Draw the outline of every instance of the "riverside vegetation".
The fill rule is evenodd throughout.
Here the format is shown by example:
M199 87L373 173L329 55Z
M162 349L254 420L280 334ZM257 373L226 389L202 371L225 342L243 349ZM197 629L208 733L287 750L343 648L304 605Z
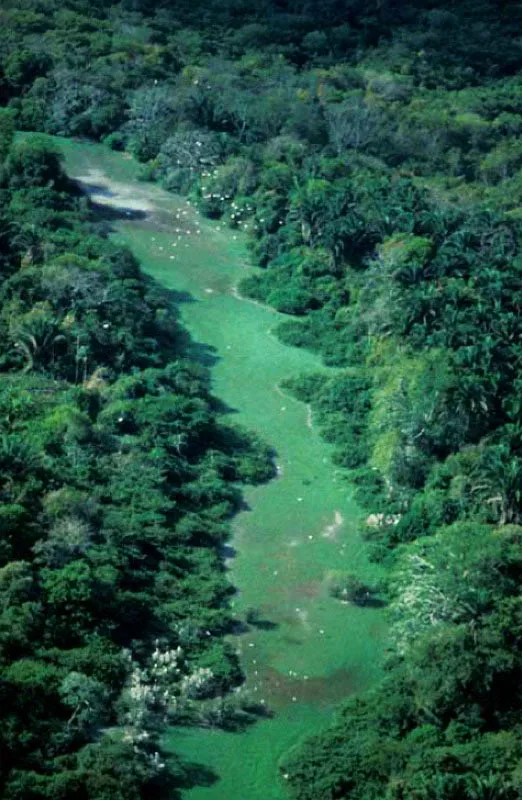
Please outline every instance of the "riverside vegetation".
M9 148L11 127L103 139L116 149L127 149L143 163L143 176L197 200L204 214L250 233L252 255L264 271L246 280L240 290L288 315L277 334L287 343L316 351L336 370L328 380L310 373L287 380L286 389L307 402L371 518L365 530L375 559L388 564L391 641L382 684L346 702L332 726L293 751L282 767L298 800L437 798L515 800L522 796L521 696L522 438L520 394L522 162L520 5L494 0L466 2L295 2L177 4L175 9L140 0L113 5L29 1L3 4L1 92L10 109L2 115L4 308L3 367L9 374L6 405L6 590L16 610L7 615L3 695L13 703L12 685L25 687L1 746L20 763L7 779L7 797L66 797L74 780L86 797L119 796L85 782L92 759L118 765L135 795L143 781L166 782L151 746L115 740L115 715L128 720L132 673L153 668L142 643L130 643L138 624L122 629L125 614L161 641L176 614L198 618L195 607L164 611L151 594L173 604L174 582L161 531L181 528L185 576L206 570L217 599L228 592L212 547L234 502L228 478L246 477L222 435L202 378L190 367L166 367L172 344L158 290L138 278L138 267L104 241L78 234L79 210L60 183L59 167L44 145ZM136 458L155 491L146 495L155 507L128 512L136 479L107 491L120 458ZM116 270L121 333L112 351L103 313L85 310L88 297L104 296L109 271ZM225 466L217 498L191 490L209 467L208 427ZM203 639L180 655L179 687L198 669L217 669ZM240 678L232 656L212 638L219 655L220 691ZM154 404L176 402L174 431L152 433L160 415ZM240 440L255 465L248 478L267 476L264 449ZM142 552L132 529L133 514L143 514L152 534ZM60 602L73 611L65 631L51 612ZM214 613L202 625L226 630L221 600ZM215 515L208 548L192 547L204 533L207 517ZM175 402L161 387L186 395L187 381L195 395ZM41 705L49 695L58 711L51 719ZM173 480L180 459L191 477ZM90 732L106 725L102 740L90 742ZM113 714L101 727L96 708ZM167 636L170 653L183 644ZM158 446L161 465L149 464ZM104 635L113 648L95 646Z
M61 168L59 154L39 138L10 144L9 118L3 115L2 244L1 380L0 384L2 485L0 571L0 634L2 730L0 737L2 798L122 798L172 796L185 775L170 757L167 769L158 741L166 722L250 719L256 704L223 702L223 695L242 680L236 652L222 638L236 626L226 602L232 591L217 549L227 540L227 520L241 502L236 483L265 480L274 473L268 449L236 427L222 424L204 368L183 358L185 338L173 318L173 297L144 275L132 255L101 236L84 200L74 196Z

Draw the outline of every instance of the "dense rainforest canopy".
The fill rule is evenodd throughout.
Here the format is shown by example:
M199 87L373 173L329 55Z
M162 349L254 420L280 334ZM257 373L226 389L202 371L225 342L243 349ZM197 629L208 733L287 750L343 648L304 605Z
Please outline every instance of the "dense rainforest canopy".
M264 269L245 281L241 290L288 315L277 333L286 343L315 350L336 369L328 381L311 374L290 379L288 388L310 404L369 517L365 530L375 559L388 562L391 635L384 681L370 693L348 700L331 728L306 743L284 765L289 787L298 800L433 800L515 800L522 797L522 601L520 590L522 571L522 143L522 3L494 1L303 0L299 2L120 2L25 0L2 3L0 90L6 109L0 118L1 190L0 194L2 495L0 658L2 793L6 798L153 797L177 782L173 772L162 768L154 737L169 706L193 715L190 697L211 699L241 679L237 663L220 638L230 624L224 600L229 591L215 547L226 534L223 523L238 501L230 481L267 477L267 453L240 432L224 431L201 371L183 361L165 294L145 279L131 256L100 236L85 204L72 195L56 155L42 139L12 144L13 129L102 139L142 161L142 176L196 199L204 213L248 232L253 258ZM173 703L147 693L156 663L167 661L173 676L154 684L175 695ZM151 490L135 496L137 479Z

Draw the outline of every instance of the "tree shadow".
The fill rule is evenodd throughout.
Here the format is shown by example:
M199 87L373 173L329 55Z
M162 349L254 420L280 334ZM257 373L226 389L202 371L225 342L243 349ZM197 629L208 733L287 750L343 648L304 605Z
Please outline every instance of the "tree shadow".
M267 619L257 619L254 623L250 623L251 627L254 627L260 630L264 630L266 631L279 629L279 624Z
M170 305L176 307L183 303L194 303L198 302L194 296L185 290L177 290L160 284L155 278L145 273L145 278L148 283L156 289L167 302ZM177 313L176 315L176 322L177 320Z
M209 787L213 785L219 780L219 776L215 772L205 765L195 762L183 762L181 765L180 774L177 783L180 788L185 790L198 787Z
M216 712L213 718L209 717L202 727L208 729L223 730L232 733L243 733L260 719L273 718L274 714L266 705L255 700L245 697L238 701L237 705L231 706L230 703L224 705L222 709Z
M187 330L181 326L179 327L177 338L178 354L182 357L195 362L209 369L216 365L222 359L217 354L217 350L214 346L194 341ZM185 298L180 302L197 302L192 296L188 295L188 300L185 294Z
M236 408L231 406L221 399L213 396L213 406L215 410L218 414L236 414L240 411Z
M277 630L280 626L279 624L262 616L260 611L256 609L248 609L245 615L245 619L234 620L231 633L238 636L243 635L254 629L268 631Z
M94 184L85 182L78 180L73 180L72 185L74 192L77 196L82 195L88 198L90 208L98 217L106 221L125 220L142 220L150 216L149 212L141 209L132 208L124 205L113 206L98 202L92 199L91 195L95 194L102 197L111 198L116 196L107 186L100 184Z
M237 554L237 550L229 544L224 544L219 546L218 550L219 554L223 559L227 559L234 558Z
M220 728L228 732L235 733L243 733L260 719L270 719L274 717L274 713L266 706L258 702L244 703L243 708L235 710L227 715L220 724Z
M93 192L106 197L113 197L114 193L106 185L86 183L75 179L73 183L79 195L86 197L89 202L89 208L94 221L101 225L101 235L107 236L115 230L111 224L124 220L143 220L150 217L152 213L128 208L124 206L113 207L94 201L90 196ZM177 321L176 341L177 355L199 364L209 370L217 364L221 359L214 346L192 340L189 332ZM179 292L162 286L158 281L153 281L161 287L162 292L174 309L182 303L194 303L199 302L188 291ZM221 413L237 413L237 410L227 406L221 401L215 400L216 409Z
M370 595L369 597L362 602L357 602L356 605L362 608L377 608L377 609L386 607L388 605L386 601L379 597Z
M343 597L337 597L343 604L350 605L363 609L368 608L373 608L378 609L387 607L388 605L387 601L383 599L379 596L370 592L360 595L350 599L343 599Z
M265 618L258 609L248 609L245 616L246 622L248 626L262 630L275 630L279 628L279 624Z
M229 424L222 422L214 438L214 443L218 449L236 459L242 460L247 469L239 470L241 475L240 480L244 483L258 485L266 483L277 476L277 469L276 465L277 451L265 443L260 437L237 424ZM225 413L237 413L235 409L228 409ZM250 510L248 506L243 506L241 510Z

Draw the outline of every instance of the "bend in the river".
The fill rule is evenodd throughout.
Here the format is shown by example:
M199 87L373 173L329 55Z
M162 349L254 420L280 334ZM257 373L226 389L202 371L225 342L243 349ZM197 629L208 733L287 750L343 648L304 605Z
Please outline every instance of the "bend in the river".
M129 158L97 145L60 140L69 174L81 180L95 200L127 210L127 219L115 221L115 237L130 247L148 273L187 299L180 306L180 318L202 355L213 355L213 393L235 412L233 418L259 434L277 450L278 478L263 486L244 491L249 509L235 517L232 545L237 553L230 563L230 579L239 591L235 601L238 614L252 608L273 625L257 627L237 639L249 688L276 713L273 719L264 719L240 734L206 729L175 729L170 737L174 750L220 775L218 781L186 791L187 800L280 800L287 795L277 769L279 758L301 738L326 726L335 703L374 682L378 676L384 624L381 610L343 605L328 595L327 580L335 570L349 570L371 579L376 568L368 564L364 546L354 528L360 512L351 501L347 485L330 461L330 447L320 439L305 406L280 392L281 380L302 371L322 369L318 359L310 353L282 345L271 332L282 315L237 296L237 282L253 269L249 264L244 240L218 223L204 220L188 202L136 178L137 167Z

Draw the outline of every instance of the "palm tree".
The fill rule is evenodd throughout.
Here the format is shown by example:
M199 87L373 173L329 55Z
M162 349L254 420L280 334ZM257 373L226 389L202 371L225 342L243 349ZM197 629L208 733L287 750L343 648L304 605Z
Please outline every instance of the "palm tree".
M66 337L60 332L56 318L45 304L36 304L29 312L12 320L8 330L14 345L24 356L26 362L23 371L27 372L31 371L38 360L42 363L44 354L51 350L51 363L54 363L54 346L59 341L65 341Z

